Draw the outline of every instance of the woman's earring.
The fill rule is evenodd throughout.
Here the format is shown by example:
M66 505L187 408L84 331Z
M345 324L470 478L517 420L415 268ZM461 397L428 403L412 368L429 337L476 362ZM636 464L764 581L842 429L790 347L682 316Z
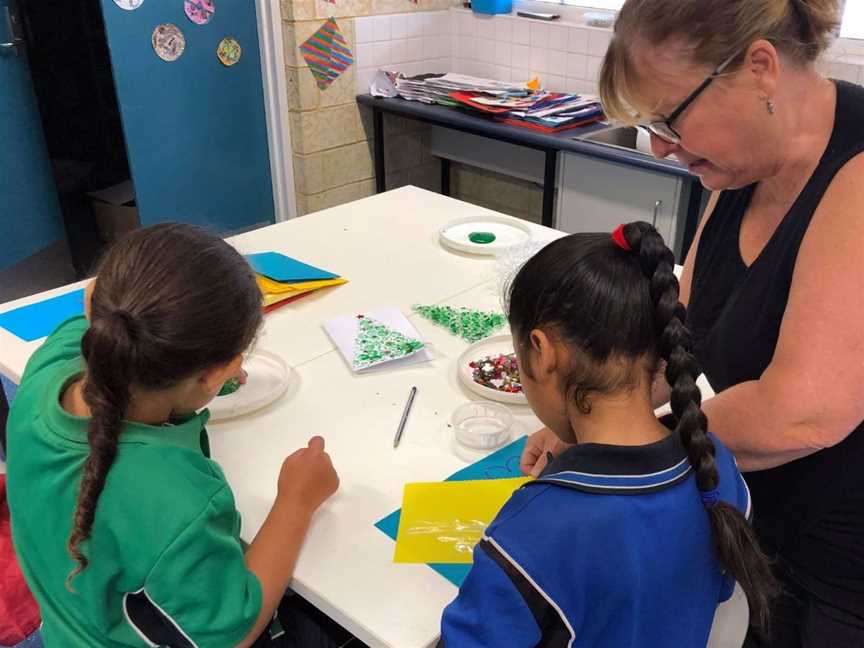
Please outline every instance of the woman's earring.
M775 105L771 99L767 99L767 110L770 115L774 115L775 113Z

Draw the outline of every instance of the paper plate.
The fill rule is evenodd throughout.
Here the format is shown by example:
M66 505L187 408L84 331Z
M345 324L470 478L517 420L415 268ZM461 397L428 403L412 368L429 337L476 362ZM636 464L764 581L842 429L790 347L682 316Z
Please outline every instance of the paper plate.
M449 223L442 228L439 233L439 239L442 245L451 250L476 255L493 256L530 240L532 236L530 228L516 219L489 216L487 217L469 217L456 220ZM474 243L469 238L472 233L493 233L496 239L490 243Z
M136 10L142 5L144 0L114 0L115 4L122 9L129 11Z
M215 7L214 0L185 0L184 7L186 15L192 22L198 25L204 25L210 22L215 12Z
M262 350L256 350L247 357L242 366L248 374L247 382L234 393L224 396L217 396L208 406L211 421L225 420L253 412L270 404L280 397L291 385L297 382L296 374L279 356Z
M221 63L227 67L233 66L240 60L242 53L242 49L237 40L231 37L225 37L219 44L217 50L217 56Z
M469 347L460 357L458 361L457 371L460 380L469 390L483 398L513 405L529 405L524 393L512 393L504 392L481 385L473 380L472 368L468 365L472 362L485 357L513 353L514 347L511 334L494 336L480 341Z
M185 50L186 43L185 38L181 30L175 25L171 23L166 23L157 26L154 30L151 37L153 49L160 58L167 62L173 62L180 58Z

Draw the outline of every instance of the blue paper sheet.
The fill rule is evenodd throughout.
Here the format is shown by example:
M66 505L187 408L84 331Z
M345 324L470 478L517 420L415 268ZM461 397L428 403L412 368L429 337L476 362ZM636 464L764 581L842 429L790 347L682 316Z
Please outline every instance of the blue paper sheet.
M0 314L0 326L25 341L32 341L48 336L59 324L72 317L84 314L84 290L81 289Z
M510 478L523 476L519 468L520 459L528 438L524 436L479 461L472 464L448 477L445 481L456 481ZM429 563L430 567L459 588L471 569L471 565L461 564L443 564ZM401 513L401 508L374 524L378 529L395 541L397 537Z
M265 252L250 255L246 257L250 264L256 272L275 281L290 283L333 279L338 278L338 275L322 270L276 252Z

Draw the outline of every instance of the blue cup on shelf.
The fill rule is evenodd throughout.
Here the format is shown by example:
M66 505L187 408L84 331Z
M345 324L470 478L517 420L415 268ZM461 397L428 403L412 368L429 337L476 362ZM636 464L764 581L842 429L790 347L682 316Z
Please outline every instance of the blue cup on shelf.
M512 10L512 0L471 0L471 7L476 13L491 14L509 14Z

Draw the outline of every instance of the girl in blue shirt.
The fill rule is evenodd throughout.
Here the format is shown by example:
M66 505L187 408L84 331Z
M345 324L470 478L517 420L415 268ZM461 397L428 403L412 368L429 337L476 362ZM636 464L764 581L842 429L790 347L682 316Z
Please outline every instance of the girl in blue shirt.
M537 416L562 442L575 445L551 461L539 478L518 490L495 519L474 551L474 565L455 600L443 613L441 647L595 647L630 648L706 646L717 605L731 595L736 579L748 597L753 618L764 622L773 584L770 568L749 525L750 495L729 451L709 433L696 380L699 374L673 268L674 257L655 228L645 222L619 227L614 234L574 234L550 244L524 265L510 285L508 311L526 397ZM661 369L672 388L672 417L658 421L651 405L651 387Z

